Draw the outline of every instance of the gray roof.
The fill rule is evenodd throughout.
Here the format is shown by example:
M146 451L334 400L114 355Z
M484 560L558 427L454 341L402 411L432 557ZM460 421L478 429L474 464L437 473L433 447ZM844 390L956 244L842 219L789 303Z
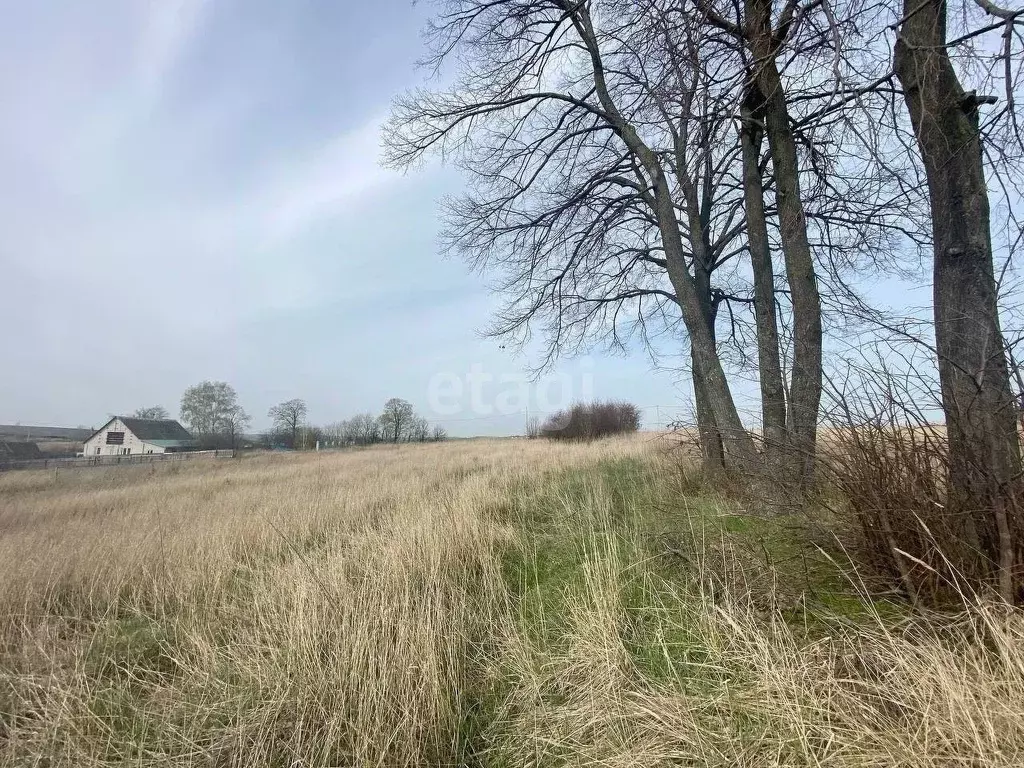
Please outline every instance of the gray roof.
M42 454L37 445L33 442L10 442L0 441L0 459L13 460L17 461L43 458Z
M37 440L58 439L81 441L90 437L95 432L90 429L24 425L0 425L0 437L5 437Z
M153 440L186 442L193 440L191 435L177 420L154 420L125 417L119 417L126 427L138 438L143 441Z

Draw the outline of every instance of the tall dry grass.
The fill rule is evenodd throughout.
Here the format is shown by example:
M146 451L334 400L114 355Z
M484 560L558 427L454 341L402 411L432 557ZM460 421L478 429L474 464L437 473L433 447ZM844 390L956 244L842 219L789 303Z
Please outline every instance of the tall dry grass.
M0 765L414 766L427 765L1011 766L1024 763L1024 624L1018 611L972 602L957 616L917 614L894 618L865 601L858 614L817 616L812 626L731 588L729 569L706 551L713 536L692 535L686 557L664 548L663 528L678 517L679 532L715 528L736 502L704 498L666 512L660 449L647 437L556 445L539 441L474 441L305 456L275 456L217 464L1 475L0 483Z
M628 442L566 448L517 440L376 448L352 453L268 457L229 463L0 475L0 650L4 672L0 698L0 760L5 764L42 764L407 765L448 762L459 753L470 647L481 640L503 598L497 554L516 533L490 514L544 472L565 470L602 457L637 454L644 446Z

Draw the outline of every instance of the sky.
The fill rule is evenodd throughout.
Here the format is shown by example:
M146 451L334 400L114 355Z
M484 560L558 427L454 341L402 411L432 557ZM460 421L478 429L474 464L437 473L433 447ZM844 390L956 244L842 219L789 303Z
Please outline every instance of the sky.
M561 362L548 380L532 385L523 371L538 360L530 351L518 356L481 334L498 303L480 276L438 254L439 200L461 188L458 174L435 163L407 175L381 168L380 131L393 96L424 81L414 62L423 52L419 33L430 5L403 0L93 0L89 3L0 0L0 105L0 298L6 331L0 343L0 423L98 426L110 415L161 404L176 416L183 389L204 379L233 384L256 429L267 426L267 409L296 396L308 402L310 422L321 424L380 409L388 397L402 397L454 435L521 433L527 412L543 414L578 398L625 398L644 407L648 426L689 412L686 378L670 370L655 370L645 355L615 356L599 353Z

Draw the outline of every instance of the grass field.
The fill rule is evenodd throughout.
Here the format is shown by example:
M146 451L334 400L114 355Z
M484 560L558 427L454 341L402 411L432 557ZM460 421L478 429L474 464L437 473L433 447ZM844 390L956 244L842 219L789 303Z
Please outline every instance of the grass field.
M469 441L324 454L272 455L229 462L0 474L0 766L52 766L560 766L1016 766L1024 764L1024 622L1019 611L972 603L954 617L912 613L896 603L866 598L826 540L817 541L793 516L775 514L707 491L663 439L645 436L573 446L522 440Z

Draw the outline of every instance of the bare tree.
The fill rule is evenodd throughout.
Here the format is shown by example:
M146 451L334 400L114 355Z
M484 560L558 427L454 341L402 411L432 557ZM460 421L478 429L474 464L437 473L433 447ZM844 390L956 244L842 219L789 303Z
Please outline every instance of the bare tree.
M405 430L405 439L411 442L427 442L431 436L429 422L424 418L414 415L408 424Z
M787 409L778 328L774 270L769 236L761 162L764 119L764 100L758 84L752 81L746 87L742 102L740 135L742 154L744 205L748 245L753 276L754 309L756 318L759 382L760 386L764 448L769 465L775 465L789 445L786 418Z
M359 414L344 422L344 433L347 441L354 445L371 445L381 441L381 424L378 418L371 414Z
M731 20L705 0L698 0L699 7L711 22L741 42L747 55L748 80L746 99L748 106L747 122L756 121L768 139L782 247L792 303L794 352L787 414L788 438L797 467L797 480L807 482L813 473L818 416L822 387L822 310L814 259L807 229L807 218L801 193L799 157L784 83L779 66L779 57L788 43L798 11L807 12L797 0L786 0L777 18L773 18L774 3L770 0L743 0L742 11L735 5L737 20ZM763 252L754 256L763 265Z
M379 418L379 422L385 439L390 442L397 443L407 436L408 431L414 424L416 418L413 406L408 402L399 398L391 398L386 402L384 410Z
M271 407L268 412L268 416L272 419L275 429L284 435L288 440L289 447L293 448L297 446L299 432L304 423L307 412L307 406L303 399L292 399Z
M239 447L239 442L244 432L251 423L251 418L241 406L235 405L228 410L221 418L218 433L224 437L232 450L237 450Z
M135 411L132 415L133 418L149 420L165 420L169 418L168 410L161 406L153 406L151 407L141 408Z
M708 267L707 254L693 255L694 243L704 246L700 216L680 206L686 195L672 166L673 152L663 152L656 140L671 133L664 125L652 131L651 115L659 112L652 88L637 79L637 57L628 44L631 24L591 10L597 3L562 0L449 0L428 31L433 53L427 64L439 68L457 60L457 84L449 92L416 92L398 102L388 132L390 163L404 168L432 150L455 157L474 180L471 191L451 209L448 243L482 269L498 258L518 263L505 287L521 310L498 322L498 333L522 332L544 307L553 307L549 332L557 342L580 343L609 312L616 317L626 303L650 302L656 315L675 307L687 329L696 381L729 460L750 468L759 462L754 445L741 423L716 346L707 288L691 271L691 256ZM646 333L646 320L641 317L636 324Z

